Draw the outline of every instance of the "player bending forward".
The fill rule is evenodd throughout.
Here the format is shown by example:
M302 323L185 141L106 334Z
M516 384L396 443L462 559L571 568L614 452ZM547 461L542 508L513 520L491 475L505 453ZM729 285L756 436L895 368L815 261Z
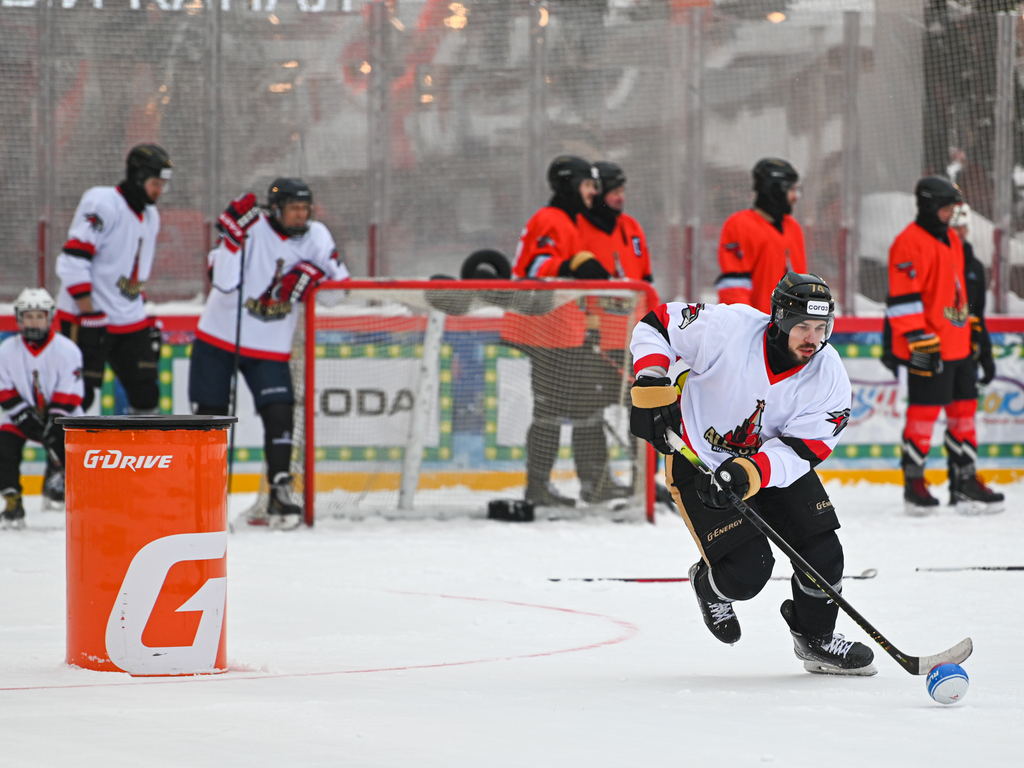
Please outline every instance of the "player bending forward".
M758 595L771 576L774 560L768 540L729 502L723 491L728 489L744 499L841 593L844 552L835 531L839 526L835 510L814 469L834 448L850 417L851 385L837 352L826 344L834 322L834 305L828 286L816 275L789 273L780 281L771 295L771 317L745 305L664 304L645 316L634 330L631 345L637 379L632 390L631 430L666 455L666 479L702 557L688 572L706 625L717 639L730 645L740 640L740 626L732 604ZM798 570L792 580L792 598L782 603L782 614L792 633L796 654L810 673L875 675L872 650L833 632L839 609ZM714 481L672 450L666 440L667 430L675 431L714 473ZM678 357L690 368L680 396L665 372Z
M321 280L344 280L350 275L339 259L333 238L325 225L312 219L312 196L310 188L299 179L279 178L269 187L267 212L261 211L252 192L235 199L218 220L223 238L209 256L212 288L199 322L191 357L189 395L195 414L220 415L228 414L236 338L240 347L239 371L244 375L264 427L264 445L270 493L268 509L250 517L249 523L290 529L300 524L302 510L292 497L291 463L294 393L288 364L297 317L292 305L305 300ZM238 320L239 300L242 304L240 325Z
M58 416L81 415L84 390L82 378L82 353L71 339L53 333L54 301L46 289L27 289L16 298L14 308L19 334L8 338L0 346L0 444L0 525L18 528L24 527L24 510L21 499L20 466L23 448L27 440L43 444L57 471L47 478L43 494L49 499L64 500L64 429L53 421Z

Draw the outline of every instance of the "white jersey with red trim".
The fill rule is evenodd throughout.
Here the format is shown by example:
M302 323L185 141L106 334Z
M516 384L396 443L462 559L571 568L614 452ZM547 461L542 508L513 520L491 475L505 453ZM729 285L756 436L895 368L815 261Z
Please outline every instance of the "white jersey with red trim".
M289 360L297 316L290 301L280 299L278 287L281 278L300 262L310 262L325 272L324 280L343 280L349 277L348 269L339 261L334 240L326 226L316 220L310 223L308 231L299 238L287 238L272 227L265 215L261 215L249 229L246 241L241 328L241 354L248 357L281 360ZM234 351L237 319L241 250L224 237L208 257L212 272L212 287L198 325L197 338L225 350Z
M850 380L836 350L827 344L804 364L775 375L768 364L766 331L770 317L746 305L715 305L671 303L659 306L640 321L633 331L631 346L636 374L650 367L666 369L679 359L690 368L680 398L684 441L713 469L731 457L743 456L753 461L762 473L762 486L787 487L830 455L849 419L852 400Z
M49 407L50 412L62 415L82 415L84 388L82 377L82 353L76 344L62 334L51 334L46 343L39 347L27 345L20 334L7 338L0 345L0 431L8 431L24 437L20 430L13 424L10 417L29 407L35 407L41 416Z
M57 298L58 317L71 320L80 313L75 299L90 295L96 310L104 312L108 320L108 330L114 333L125 333L137 330L149 324L144 308L143 291L151 273L160 226L160 215L155 205L147 205L141 215L135 213L117 187L93 187L83 194L69 229L68 238L56 263L56 272L62 283Z

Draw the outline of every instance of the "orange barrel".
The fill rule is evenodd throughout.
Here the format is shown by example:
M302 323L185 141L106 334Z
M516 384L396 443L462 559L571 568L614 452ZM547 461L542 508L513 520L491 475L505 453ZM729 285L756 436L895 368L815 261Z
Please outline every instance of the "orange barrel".
M59 419L66 434L67 664L94 670L127 672L133 675L185 675L226 671L227 430L235 417L169 415L161 416L67 417Z

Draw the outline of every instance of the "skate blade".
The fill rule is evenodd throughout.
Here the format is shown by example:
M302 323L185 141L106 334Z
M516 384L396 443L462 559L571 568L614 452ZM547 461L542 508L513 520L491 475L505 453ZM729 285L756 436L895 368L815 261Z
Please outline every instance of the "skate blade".
M64 501L53 500L44 498L43 511L52 512L66 511L66 505Z
M991 502L986 502L975 500L960 500L956 502L955 509L958 514L966 516L978 516L1002 513L1005 508L1005 501Z
M16 520L4 519L0 520L0 530L21 530L25 529L26 525L24 518L14 519Z
M265 515L256 515L254 516L246 517L245 521L248 526L259 527L268 527L270 524L269 518Z
M816 661L805 660L803 665L805 670L814 674L818 674L840 676L872 676L877 674L877 669L872 662L864 667L848 669Z
M905 501L905 515L913 517L927 517L939 514L939 509L938 505L930 506L923 506Z
M274 530L292 530L299 527L302 521L301 515L268 515L269 527Z

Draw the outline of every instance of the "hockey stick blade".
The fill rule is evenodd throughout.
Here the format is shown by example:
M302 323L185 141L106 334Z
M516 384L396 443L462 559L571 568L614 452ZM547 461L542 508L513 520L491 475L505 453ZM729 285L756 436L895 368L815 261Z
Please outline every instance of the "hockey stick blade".
M790 560L816 587L835 603L883 649L909 673L915 675L925 675L938 663L959 663L967 659L973 651L973 643L969 637L939 654L924 657L908 656L898 649L869 622L826 581L789 543L761 518L757 512L730 490L726 489L725 494L734 507L753 525L784 553ZM666 438L671 446L697 469L705 474L711 474L710 468L670 429L666 434Z
M690 582L689 577L568 577L564 578L549 578L548 580L553 582L568 581L594 582L603 581L611 581L637 583L667 583ZM868 568L860 574L843 575L843 579L858 580L873 579L877 574L877 568ZM790 581L790 576L772 576L771 581Z
M916 568L915 570L919 572L947 572L970 571L976 570L979 571L1024 571L1024 566L963 566L961 567L932 567Z

